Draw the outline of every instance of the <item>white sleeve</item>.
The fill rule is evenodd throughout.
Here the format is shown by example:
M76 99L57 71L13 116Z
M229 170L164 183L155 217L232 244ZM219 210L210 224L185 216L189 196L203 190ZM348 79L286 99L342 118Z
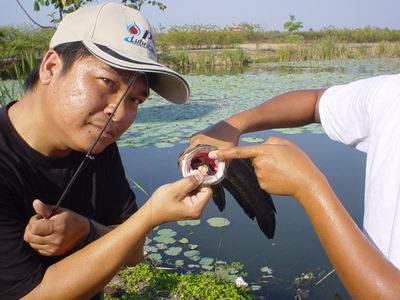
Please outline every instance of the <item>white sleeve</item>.
M384 75L356 81L349 84L334 86L326 90L320 99L319 108L319 112L322 126L329 137L334 140L354 147L367 153L371 132L378 128L387 111L388 100L393 98L393 93L399 93L400 75Z

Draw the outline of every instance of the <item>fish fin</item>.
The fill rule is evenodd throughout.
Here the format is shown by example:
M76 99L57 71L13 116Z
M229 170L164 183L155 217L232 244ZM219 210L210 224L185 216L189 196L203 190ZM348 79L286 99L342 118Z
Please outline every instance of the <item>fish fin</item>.
M222 184L232 195L248 216L253 220L256 218L258 225L263 233L269 238L273 238L276 225L275 215L276 209L272 199L271 195L260 187L250 159L239 159L231 161L227 174Z
M221 213L225 208L226 204L225 197L225 193L223 188L221 184L216 184L211 186L213 193L212 197L215 204L218 208Z

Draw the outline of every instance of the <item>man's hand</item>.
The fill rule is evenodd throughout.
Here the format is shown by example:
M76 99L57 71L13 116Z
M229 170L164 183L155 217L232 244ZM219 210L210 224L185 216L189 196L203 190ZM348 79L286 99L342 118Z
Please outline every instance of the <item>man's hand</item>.
M238 147L210 152L209 157L225 160L244 158L251 158L260 186L265 190L272 194L292 196L300 201L306 193L315 188L318 183L322 181L325 182L325 177L302 150L294 144L287 140L276 137L271 137L263 144L251 146Z
M211 188L205 187L198 188L204 178L199 171L195 174L184 178L173 183L167 184L160 187L153 193L150 199L143 205L150 211L152 224L155 226L168 222L173 221L189 219L198 219L212 194Z
M85 238L89 231L89 221L84 217L77 214L70 210L61 208L57 210L56 214L50 217L53 207L44 203L39 200L34 200L33 207L36 213L30 220L26 228L25 227L24 239L32 248L42 255L47 256L57 256L67 254L81 243Z
M218 123L209 127L204 130L193 135L190 139L189 143L188 148L192 148L200 144L212 145L220 149L230 148L237 145L240 137L241 133L238 129L234 127L225 121L222 121Z

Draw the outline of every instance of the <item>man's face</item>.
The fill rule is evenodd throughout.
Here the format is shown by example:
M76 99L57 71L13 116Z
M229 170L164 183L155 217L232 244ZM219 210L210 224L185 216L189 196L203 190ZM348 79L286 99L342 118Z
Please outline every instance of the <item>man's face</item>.
M58 143L63 148L83 152L88 151L100 133L118 102L124 94L133 75L132 72L116 70L93 57L85 57L74 63L70 70L65 74L56 74L50 85L46 111L56 130ZM136 116L138 107L148 96L147 79L142 75L138 75L133 85L116 111L94 150L94 153L100 153L104 148L118 139L123 132L129 128Z

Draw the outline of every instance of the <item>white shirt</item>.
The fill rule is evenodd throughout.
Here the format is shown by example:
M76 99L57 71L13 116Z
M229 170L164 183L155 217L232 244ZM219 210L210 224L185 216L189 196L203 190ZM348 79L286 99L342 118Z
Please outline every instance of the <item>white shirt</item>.
M335 86L326 90L320 99L319 110L322 125L328 136L334 140L354 147L359 150L367 153L365 192L365 204L363 225L365 231L380 250L400 270L400 74L380 76L357 81L344 85Z

